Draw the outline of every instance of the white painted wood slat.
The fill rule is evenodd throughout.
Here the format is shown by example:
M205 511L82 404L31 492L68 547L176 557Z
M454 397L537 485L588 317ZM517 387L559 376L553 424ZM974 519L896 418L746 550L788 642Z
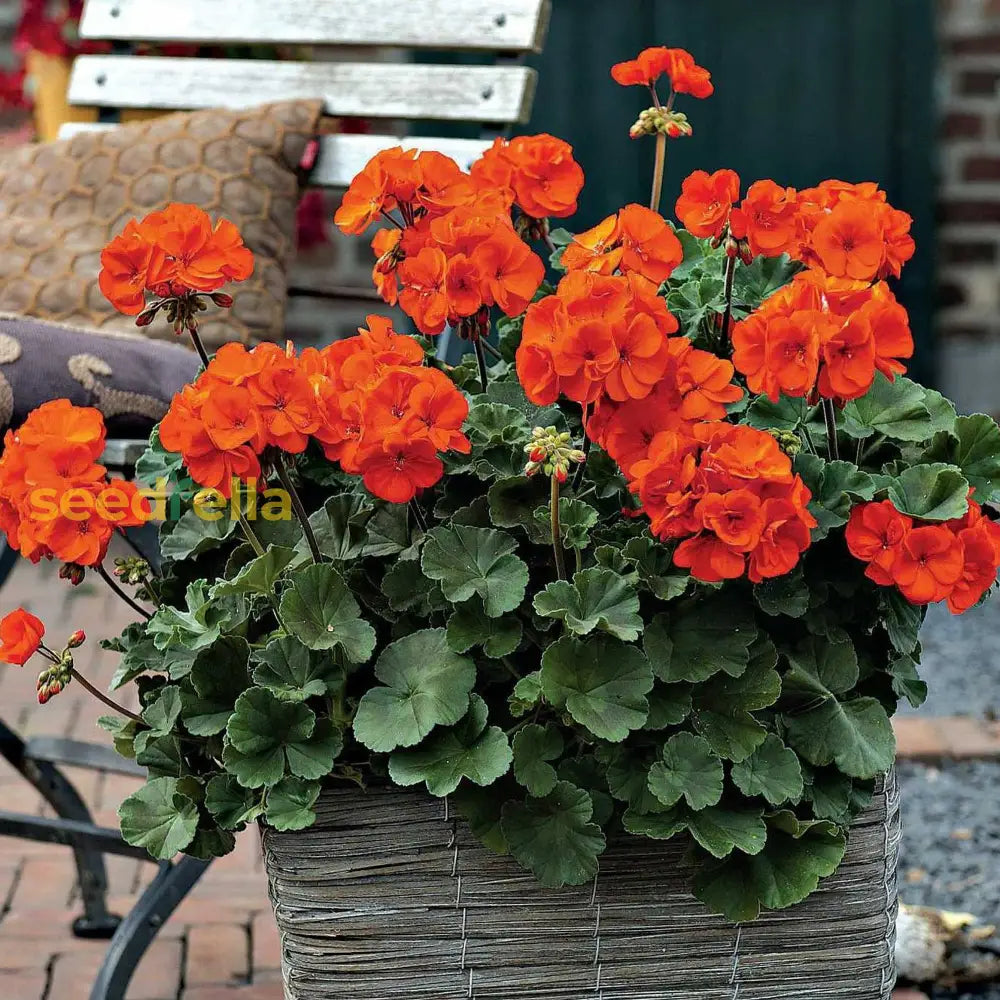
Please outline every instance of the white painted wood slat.
M237 108L290 99L324 98L327 114L341 116L466 121L501 124L528 120L534 92L536 71L522 66L456 66L380 63L307 63L264 60L200 59L142 56L79 56L74 62L69 89L69 103L134 108L187 109L214 107Z
M87 0L81 25L81 34L87 38L160 42L362 45L473 50L541 51L548 20L551 0L171 0L166 11L162 0Z
M391 135L325 135L321 140L319 161L310 182L315 186L344 188L378 151L397 145L410 148L435 150L451 157L465 170L491 143L485 140L423 137L403 138ZM83 132L104 130L117 127L112 124L80 123L65 123L60 130L60 138L68 138Z

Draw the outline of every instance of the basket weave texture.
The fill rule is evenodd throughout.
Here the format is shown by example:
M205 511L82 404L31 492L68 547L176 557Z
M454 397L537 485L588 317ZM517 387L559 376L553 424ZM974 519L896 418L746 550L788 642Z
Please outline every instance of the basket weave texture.
M896 867L900 832L897 785L891 773L851 831L844 865L802 904L737 926L708 911L686 891L681 848L636 837L609 845L594 883L560 890L543 889L510 859L495 856L478 844L444 801L398 789L324 792L317 805L317 825L300 833L263 832L265 861L282 944L286 1000L487 1000L889 1000L894 978Z

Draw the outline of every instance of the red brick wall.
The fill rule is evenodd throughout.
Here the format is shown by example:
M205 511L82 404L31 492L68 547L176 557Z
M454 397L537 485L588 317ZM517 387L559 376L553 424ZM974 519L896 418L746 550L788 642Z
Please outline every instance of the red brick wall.
M981 410L1000 414L1000 0L938 0L940 49L939 92L941 102L939 272L939 306L938 323L941 386L964 411Z

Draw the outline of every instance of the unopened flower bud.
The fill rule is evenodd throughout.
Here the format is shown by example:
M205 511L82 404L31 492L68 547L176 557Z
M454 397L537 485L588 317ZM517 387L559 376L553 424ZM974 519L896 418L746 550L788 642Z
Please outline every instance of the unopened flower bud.
M72 586L76 586L83 582L85 575L85 567L74 563L66 563L61 566L58 574L61 579L68 580Z
M567 467L563 465L554 466L553 474L556 480L560 483L566 482L568 475Z
M157 297L162 298L166 298L170 296L171 292L171 287L169 282L163 282L155 285L152 290Z
M82 646L86 639L86 635L83 629L78 629L71 634L67 641L67 649L73 649Z
M143 312L138 315L135 320L135 325L140 328L149 326L155 318L156 312L155 308Z
M177 281L171 281L169 287L170 295L177 297L184 297L189 290L185 285Z
M210 295L213 303L221 308L231 308L234 302L233 296L229 294L221 292L215 292Z
M544 448L536 446L529 450L529 457L532 463L543 463L546 457L546 452Z

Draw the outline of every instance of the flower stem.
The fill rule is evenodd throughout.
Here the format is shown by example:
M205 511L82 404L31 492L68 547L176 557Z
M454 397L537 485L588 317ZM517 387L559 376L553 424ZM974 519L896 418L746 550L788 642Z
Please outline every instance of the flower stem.
M250 524L242 510L238 511L238 520L245 537L248 542L254 550L256 555L259 557L264 555L266 550Z
M426 534L428 530L428 524L416 500L412 498L409 502L408 506L421 532Z
M478 363L480 379L483 393L487 392L488 380L487 368L484 350L481 339L478 335L473 341Z
M200 357L205 368L209 367L210 359L198 333L196 328L194 329L188 328L189 335L196 350Z
M584 457L583 461L579 464L572 480L572 488L574 493L578 492L582 484L591 447L591 440L586 433L586 406L584 412L584 433L582 449Z
M558 578L562 580L567 580L564 556L561 541L561 529L559 511L559 481L553 473L551 477L551 493L550 508L552 540L553 550Z
M807 445L814 455L819 455L816 447L808 428L805 423L801 423L801 430Z
M659 212L665 168L666 156L666 142L667 138L665 134L658 132L656 136L655 156L650 205L651 210Z
M148 621L153 616L143 608L124 591L107 571L102 563L98 563L95 567L102 578L114 593L118 596L135 611Z
M485 339L481 341L483 347L488 353L499 361L504 359L500 351L486 340Z
M725 307L720 338L720 353L722 357L728 358L731 352L730 335L730 329L732 317L733 293L735 275L738 256L728 257L725 275Z
M275 468L283 487L289 495L293 509L303 531L315 564L323 562L323 557L306 511L299 495L291 479L284 454L279 453L276 459Z
M139 716L126 709L104 694L83 677L74 667L70 667L70 673L73 678L80 683L83 688L108 707L114 711L142 725L146 725L143 719Z
M834 405L832 400L824 398L822 402L822 406L826 428L829 457L830 460L839 460L839 450L837 436L836 415Z

